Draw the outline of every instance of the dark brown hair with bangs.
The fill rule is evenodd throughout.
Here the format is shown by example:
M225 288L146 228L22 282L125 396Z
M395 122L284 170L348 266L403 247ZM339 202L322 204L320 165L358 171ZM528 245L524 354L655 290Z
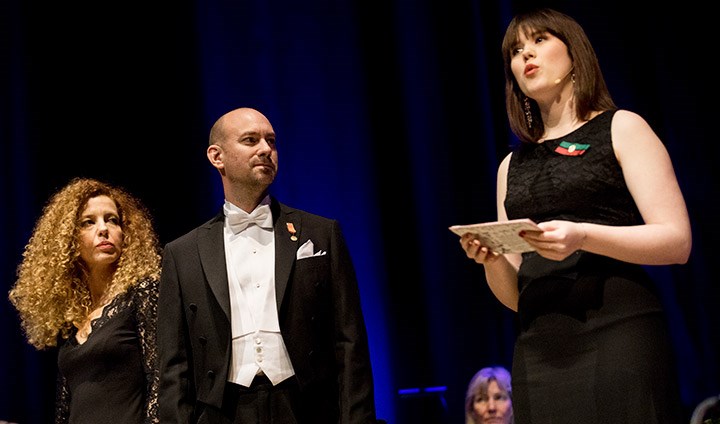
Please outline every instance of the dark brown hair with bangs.
M573 64L575 108L578 119L588 120L592 112L610 110L616 108L603 77L596 54L585 32L576 20L565 14L552 9L543 8L516 15L509 24L502 43L502 52L505 75L506 108L511 130L522 142L537 142L543 135L545 130L537 103L532 99L528 99L532 116L532 127L528 126L523 105L526 97L519 88L511 69L511 61L521 33L526 36L540 34L546 32L558 38L567 46L569 56Z

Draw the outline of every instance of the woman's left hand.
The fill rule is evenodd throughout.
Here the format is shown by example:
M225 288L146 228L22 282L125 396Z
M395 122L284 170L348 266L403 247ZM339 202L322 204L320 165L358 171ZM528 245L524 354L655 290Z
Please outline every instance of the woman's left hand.
M538 224L542 231L540 232L526 232L520 235L541 255L546 258L558 261L565 259L576 251L581 249L586 236L585 231L581 223L557 220L543 222Z

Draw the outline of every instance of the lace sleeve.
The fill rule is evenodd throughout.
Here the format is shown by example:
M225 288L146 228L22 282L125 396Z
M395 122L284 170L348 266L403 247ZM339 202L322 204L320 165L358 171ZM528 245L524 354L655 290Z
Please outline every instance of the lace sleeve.
M69 422L70 394L66 384L66 380L59 371L57 375L56 386L55 421L55 424L66 424Z
M157 306L159 287L157 280L146 279L138 283L134 297L136 318L138 325L138 331L141 347L147 386L145 410L145 424L151 424L158 423L158 401L159 371L157 365L156 332Z

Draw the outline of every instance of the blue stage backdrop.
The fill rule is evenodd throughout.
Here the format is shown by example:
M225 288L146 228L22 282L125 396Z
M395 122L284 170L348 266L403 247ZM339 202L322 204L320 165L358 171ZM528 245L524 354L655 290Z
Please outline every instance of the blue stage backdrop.
M40 3L7 0L0 6L0 202L0 340L0 420L44 424L52 421L55 377L55 350L37 352L26 343L7 295L34 223L51 193L77 175L95 177L125 186L149 206L164 244L217 214L223 202L219 178L205 157L208 129L219 115L237 106L257 107L269 117L277 132L280 170L273 192L285 203L340 220L355 262L370 339L379 417L391 424L462 422L464 391L476 370L494 364L511 367L516 317L490 294L482 268L467 259L447 226L495 220L495 172L514 141L506 122L500 42L512 13L538 2L461 0L317 1L236 0L129 2L108 4ZM669 148L690 211L695 245L688 265L652 268L668 311L688 418L699 401L719 393L720 293L710 257L720 243L718 227L718 172L717 111L710 59L715 38L709 11L696 0L665 9L657 4L631 12L621 1L566 1L545 2L579 19L593 42L616 103L645 116Z

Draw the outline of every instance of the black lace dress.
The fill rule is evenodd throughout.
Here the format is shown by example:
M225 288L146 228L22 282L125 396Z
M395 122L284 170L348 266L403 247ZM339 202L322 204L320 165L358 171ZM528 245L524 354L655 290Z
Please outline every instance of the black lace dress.
M103 424L108 423L129 424L156 423L159 374L156 365L156 316L158 293L158 282L153 280L143 280L115 299L104 308L102 315L91 322L92 330L85 343L79 345L74 334L60 347L58 354L58 366L59 370L55 422L75 424Z
M652 282L643 267L580 251L561 261L548 260L532 252L523 254L523 261L518 274L520 294L518 312L521 330L516 341L512 369L515 424L613 424L683 423L682 410L672 349L661 305ZM557 219L620 226L641 225L642 218L628 190L611 144L611 124L615 111L609 111L599 115L578 129L563 137L538 144L523 143L512 155L508 172L508 189L505 202L508 219L530 218L537 222Z

